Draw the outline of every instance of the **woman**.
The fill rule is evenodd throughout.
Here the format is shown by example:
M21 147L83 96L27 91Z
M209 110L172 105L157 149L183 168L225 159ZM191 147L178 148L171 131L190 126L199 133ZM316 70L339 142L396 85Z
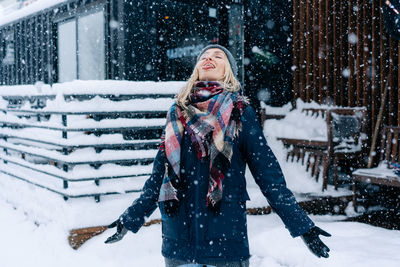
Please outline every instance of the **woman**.
M297 203L293 195L287 187L280 167L266 141L254 111L240 92L240 85L235 76L237 72L236 62L231 54L225 47L215 44L204 47L199 56L194 71L186 85L179 93L176 100L168 112L166 125L159 151L155 159L152 176L145 183L141 196L113 223L109 227L117 227L117 233L107 239L106 244L121 240L128 230L136 233L144 222L144 217L148 217L156 209L158 201L162 216L162 251L167 267L178 266L189 263L206 264L217 266L249 266L249 245L248 245L245 202L250 199L246 190L245 169L247 163L256 182L274 210L281 218L293 237L301 236L312 252L319 257L328 257L329 248L319 239L319 234L331 236L314 225Z

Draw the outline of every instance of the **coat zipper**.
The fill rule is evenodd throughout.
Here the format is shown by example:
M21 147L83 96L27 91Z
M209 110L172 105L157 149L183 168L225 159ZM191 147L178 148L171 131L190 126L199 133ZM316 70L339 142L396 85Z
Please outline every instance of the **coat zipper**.
M197 253L199 242L199 235L198 231L199 227L198 222L198 211L199 211L198 207L199 189L200 182L201 166L201 161L197 161L199 162L198 165L197 180L197 184L195 184L195 219L194 217L195 223L195 235L194 260L198 259L197 258Z

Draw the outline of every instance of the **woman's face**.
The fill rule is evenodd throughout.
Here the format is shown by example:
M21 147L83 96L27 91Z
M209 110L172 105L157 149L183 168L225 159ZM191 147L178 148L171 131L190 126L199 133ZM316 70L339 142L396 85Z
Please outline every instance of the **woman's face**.
M199 80L204 81L222 81L224 76L227 58L225 54L222 49L216 48L210 48L203 53L200 58L196 66L199 73Z

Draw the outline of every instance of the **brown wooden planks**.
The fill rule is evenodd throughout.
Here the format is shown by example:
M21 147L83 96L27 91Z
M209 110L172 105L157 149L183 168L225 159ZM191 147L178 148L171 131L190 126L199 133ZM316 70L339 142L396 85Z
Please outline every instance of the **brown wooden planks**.
M293 78L294 98L295 100L300 97L299 92L300 91L299 84L299 59L298 61L299 53L299 41L298 37L299 33L299 23L300 19L299 17L298 6L299 0L293 0L293 13L294 11L293 20ZM296 104L296 101L292 102Z
M294 61L296 68L294 75L295 99L301 97L305 102L313 101L320 103L330 103L342 106L367 106L368 130L369 136L375 127L384 88L387 81L390 89L384 108L384 115L382 124L400 125L400 96L399 92L400 78L400 59L399 55L400 47L399 41L392 40L385 30L380 7L383 5L383 0L352 0L344 1L322 0L294 0L294 38L293 42Z
M318 99L314 100L321 104L323 101L324 93L323 91L326 83L325 74L325 49L326 45L325 24L325 5L324 1L320 0L319 3L319 12L318 16L319 24L319 46L318 50L319 66L318 65L319 71L319 78L320 76L318 91Z
M306 70L305 76L306 74L305 89L306 93L305 94L305 98L306 102L310 102L312 93L311 91L312 89L312 83L311 85L312 77L312 56L311 58L312 50L312 43L313 39L312 26L312 19L313 17L311 13L312 5L312 0L306 0L306 17L305 15L306 23L306 30L305 34L306 44L305 42L306 48L305 46L306 54L306 66L305 70Z

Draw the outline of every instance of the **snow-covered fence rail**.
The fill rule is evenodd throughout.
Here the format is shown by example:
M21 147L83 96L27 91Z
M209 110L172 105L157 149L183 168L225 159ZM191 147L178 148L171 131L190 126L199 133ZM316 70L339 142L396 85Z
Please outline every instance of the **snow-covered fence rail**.
M167 111L173 101L173 97L183 83L129 83L130 92L118 90L119 82L103 82L112 89L105 89L104 83L96 89L86 90L93 83L89 83L79 91L72 88L66 93L48 94L30 94L1 92L2 98L0 105L0 146L1 150L0 155L0 172L43 188L63 196L66 201L68 198L93 197L99 202L101 195L135 192L140 191L144 180L150 175L153 161L156 154ZM155 90L164 84L165 91ZM72 87L78 86L72 82ZM170 90L174 86L174 93Z

